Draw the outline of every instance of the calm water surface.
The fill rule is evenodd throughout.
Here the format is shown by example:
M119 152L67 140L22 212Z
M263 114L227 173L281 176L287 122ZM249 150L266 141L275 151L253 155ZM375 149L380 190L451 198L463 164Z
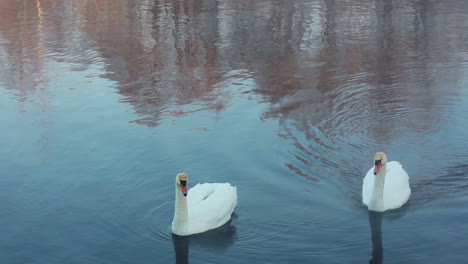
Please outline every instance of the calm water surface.
M463 263L468 257L468 8L465 0L289 1L224 1L34 0L28 1L0 0L0 263L369 263ZM238 187L239 202L231 222L216 231L187 238L172 237L170 229L173 212L175 174L184 171L191 175L191 182L230 182ZM361 184L376 151L385 151L390 160L399 160L408 172L413 193L404 208L383 214L369 214L361 202Z

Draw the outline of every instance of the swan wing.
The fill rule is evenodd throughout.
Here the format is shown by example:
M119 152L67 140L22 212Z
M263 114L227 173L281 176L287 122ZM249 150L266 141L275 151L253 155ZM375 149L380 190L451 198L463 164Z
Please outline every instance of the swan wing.
M407 202L411 194L411 190L409 184L409 176L400 163L396 161L392 161L387 164L387 171L385 179L384 192L384 202L385 210L395 209L400 207Z
M214 192L215 188L216 188L216 184L209 183L205 183L201 184L200 183L189 189L187 199L188 197L188 207L191 208L195 206L205 199Z
M236 187L234 187L228 183L206 183L202 184L198 184L189 191L189 197L188 202L189 214L190 228L193 233L198 233L213 229L225 224L229 220L234 209L237 204L237 192Z

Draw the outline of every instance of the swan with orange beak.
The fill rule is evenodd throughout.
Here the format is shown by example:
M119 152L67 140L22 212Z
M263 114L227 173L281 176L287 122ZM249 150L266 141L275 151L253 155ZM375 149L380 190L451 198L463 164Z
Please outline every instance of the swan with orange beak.
M198 184L189 190L187 189L189 181L187 173L180 173L176 175L175 188L175 208L172 226L172 232L177 235L184 236L200 233L219 227L223 225L230 220L232 214L237 204L237 188L228 183L208 183Z
M400 163L396 161L387 162L386 154L382 152L377 152L374 156L374 166L369 170L364 179L363 182L362 194L363 204L367 205L369 211L373 211L382 212L387 210L399 208L408 201L411 191L409 184L409 176Z

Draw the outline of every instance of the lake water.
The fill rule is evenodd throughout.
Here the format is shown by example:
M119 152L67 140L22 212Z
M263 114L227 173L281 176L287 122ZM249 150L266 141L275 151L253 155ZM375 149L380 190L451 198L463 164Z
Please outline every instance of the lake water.
M468 256L468 7L465 0L289 1L225 1L33 0L29 1L1 0L0 13L0 264L38 263L382 263L463 263ZM180 172L188 173L192 184L199 182L229 182L237 186L239 201L231 222L217 230L188 238L172 236L170 227L174 208L174 176ZM412 195L404 208L382 214L369 213L361 201L362 178L372 166L375 151L384 151L390 160L399 160L410 176Z

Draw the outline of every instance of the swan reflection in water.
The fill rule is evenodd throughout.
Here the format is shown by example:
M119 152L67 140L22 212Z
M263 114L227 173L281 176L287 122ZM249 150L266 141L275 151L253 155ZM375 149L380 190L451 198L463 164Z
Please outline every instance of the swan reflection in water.
M370 264L379 264L383 263L383 255L382 234L382 230L381 226L382 224L383 212L369 211L368 210L369 218L369 223L371 232L372 248L372 256L370 260L369 261Z
M210 249L212 250L223 251L233 244L236 234L236 228L231 224L231 220L227 222L227 223L220 227L206 232L189 236L179 236L172 233L172 239L174 248L176 264L189 264L189 247L191 246L197 248ZM233 214L231 219L237 218L235 214Z

